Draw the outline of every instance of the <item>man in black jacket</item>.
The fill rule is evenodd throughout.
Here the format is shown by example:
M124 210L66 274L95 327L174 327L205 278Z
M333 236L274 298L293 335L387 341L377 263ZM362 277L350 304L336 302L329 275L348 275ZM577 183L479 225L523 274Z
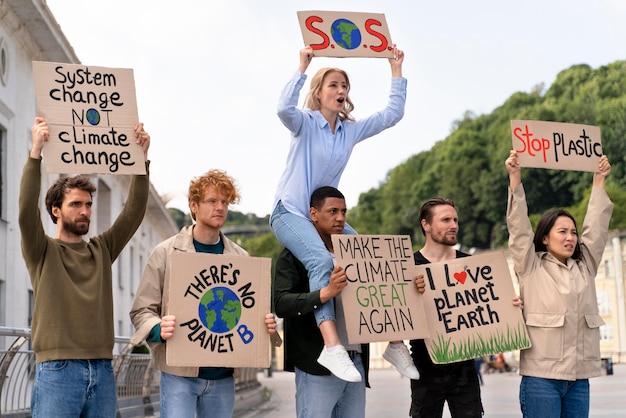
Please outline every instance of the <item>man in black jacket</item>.
M420 380L411 380L411 393L412 399L410 413L411 418L433 418L442 416L444 403L447 402L452 417L481 417L483 413L478 375L474 359L448 364L434 364L430 358L423 339L410 341L413 360L420 374ZM443 198L432 198L425 202L420 209L419 218L421 229L426 239L426 243L421 250L414 253L415 264L434 263L464 257L469 255L456 250L458 227L458 216L452 200Z
M307 272L302 264L290 251L284 249L277 259L272 290L275 314L284 319L285 335L284 370L295 372L296 382L296 409L298 418L311 418L337 416L344 416L357 418L365 416L365 389L368 377L369 361L369 346L365 344L348 345L345 323L339 295L347 283L347 276L341 267L335 267L327 287L310 293ZM337 328L341 341L362 378L360 382L350 382L337 378L316 361L324 344L313 313L314 309L332 298L335 298ZM333 251L331 235L342 233L345 223L346 207L344 195L333 187L321 187L312 193L310 214L312 222L329 251Z

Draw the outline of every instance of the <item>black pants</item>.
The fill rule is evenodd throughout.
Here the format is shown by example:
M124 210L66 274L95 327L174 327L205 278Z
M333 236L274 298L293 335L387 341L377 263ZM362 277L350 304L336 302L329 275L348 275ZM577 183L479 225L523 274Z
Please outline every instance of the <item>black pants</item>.
M420 370L420 380L411 380L411 394L412 400L410 414L411 418L433 418L442 416L445 402L447 402L452 418L480 418L484 413L480 396L480 385L474 362L473 360L448 366L438 366L436 373L425 370Z

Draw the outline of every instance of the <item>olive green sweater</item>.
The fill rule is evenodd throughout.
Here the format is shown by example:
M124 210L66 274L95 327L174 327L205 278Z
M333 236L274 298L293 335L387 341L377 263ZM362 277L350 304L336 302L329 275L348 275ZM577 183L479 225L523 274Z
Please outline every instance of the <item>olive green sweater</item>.
M35 298L32 326L32 340L37 362L65 359L112 359L112 351L114 344L114 329L112 283L112 264L141 224L146 208L149 189L149 179L147 175L132 176L128 197L123 209L112 226L101 234L81 243L68 243L45 235L38 202L41 186L41 159L29 158L24 168L20 186L19 207L19 223L22 239L22 252L30 276Z

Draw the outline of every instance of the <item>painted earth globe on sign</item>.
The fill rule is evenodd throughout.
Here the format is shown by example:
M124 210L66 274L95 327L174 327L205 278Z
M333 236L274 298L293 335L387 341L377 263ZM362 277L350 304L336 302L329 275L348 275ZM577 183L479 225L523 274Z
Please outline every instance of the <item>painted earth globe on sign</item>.
M94 126L99 124L100 120L100 116L99 112L95 109L92 108L86 111L86 118L89 123Z
M228 332L235 328L241 317L242 310L240 301L236 293L226 287L216 287L208 290L201 298L198 309L199 317L204 326L212 332L217 333L223 333Z
M331 33L333 38L336 43L345 49L351 50L357 48L361 43L361 34L357 26L352 22L346 19L338 19L331 24Z

